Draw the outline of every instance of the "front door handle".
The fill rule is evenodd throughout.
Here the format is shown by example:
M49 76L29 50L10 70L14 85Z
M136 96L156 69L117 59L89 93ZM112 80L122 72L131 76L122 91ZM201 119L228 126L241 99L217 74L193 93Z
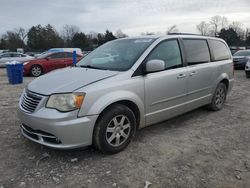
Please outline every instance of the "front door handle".
M184 74L179 74L177 77L177 79L181 79L186 77L186 75Z
M197 74L197 73L198 72L194 71L190 73L190 76L193 76Z

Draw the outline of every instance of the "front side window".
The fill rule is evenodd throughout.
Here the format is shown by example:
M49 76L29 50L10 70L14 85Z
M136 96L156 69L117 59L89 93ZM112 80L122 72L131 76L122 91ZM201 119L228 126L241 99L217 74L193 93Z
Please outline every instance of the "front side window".
M223 42L216 40L210 40L209 44L211 45L211 48L213 52L214 56L214 60L216 61L230 59L231 56L229 51L225 44Z
M11 57L20 57L20 54L14 53L13 54L12 52Z
M114 40L110 42L108 42L101 46L96 49L92 52L86 56L80 61L77 64L78 67L85 67L99 69L108 70L121 71L125 71L131 68L144 51L150 46L155 39L151 38L140 38L136 39L130 39Z
M165 69L169 69L178 67L182 66L182 62L181 53L179 47L178 41L176 40L171 40L169 41L165 41L161 43L153 50L149 56L148 55L147 61L152 60L163 60L165 63Z
M188 65L192 65L204 63L210 62L210 55L208 46L206 40L198 39L185 39L183 40L184 48L186 53L186 57Z

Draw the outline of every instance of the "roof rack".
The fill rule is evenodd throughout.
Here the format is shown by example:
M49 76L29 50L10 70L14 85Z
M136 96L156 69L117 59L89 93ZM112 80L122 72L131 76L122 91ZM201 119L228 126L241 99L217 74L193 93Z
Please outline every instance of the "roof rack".
M168 33L168 35L191 35L200 36L204 36L200 34L184 33Z

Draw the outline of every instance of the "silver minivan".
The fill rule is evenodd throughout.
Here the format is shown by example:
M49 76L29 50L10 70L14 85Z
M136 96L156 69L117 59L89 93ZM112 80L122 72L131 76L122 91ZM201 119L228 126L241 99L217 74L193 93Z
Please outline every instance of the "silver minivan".
M168 35L164 36L151 36L135 38L127 38L115 40L104 44L85 57L74 67L57 70L33 80L24 90L21 96L19 104L18 115L21 122L21 132L27 138L37 143L57 149L68 149L92 145L101 151L108 154L116 153L124 149L129 143L138 129L160 122L205 105L211 110L217 111L222 108L227 96L233 85L233 63L231 54L227 45L223 40L216 38L191 35Z

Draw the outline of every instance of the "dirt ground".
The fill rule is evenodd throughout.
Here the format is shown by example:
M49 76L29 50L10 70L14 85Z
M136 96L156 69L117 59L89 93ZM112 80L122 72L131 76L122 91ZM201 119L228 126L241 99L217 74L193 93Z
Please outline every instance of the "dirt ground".
M0 188L13 187L88 187L126 187L139 188L144 187L146 181L152 183L148 188L163 187L214 187L229 188L250 187L250 79L246 79L243 71L235 71L236 82L223 110L216 112L211 112L201 108L157 125L140 130L132 142L125 151L111 156L106 156L90 148L66 151L59 151L44 147L27 140L20 134L19 123L16 112L18 102L21 91L33 78L25 78L23 85L8 85L5 69L0 69Z

